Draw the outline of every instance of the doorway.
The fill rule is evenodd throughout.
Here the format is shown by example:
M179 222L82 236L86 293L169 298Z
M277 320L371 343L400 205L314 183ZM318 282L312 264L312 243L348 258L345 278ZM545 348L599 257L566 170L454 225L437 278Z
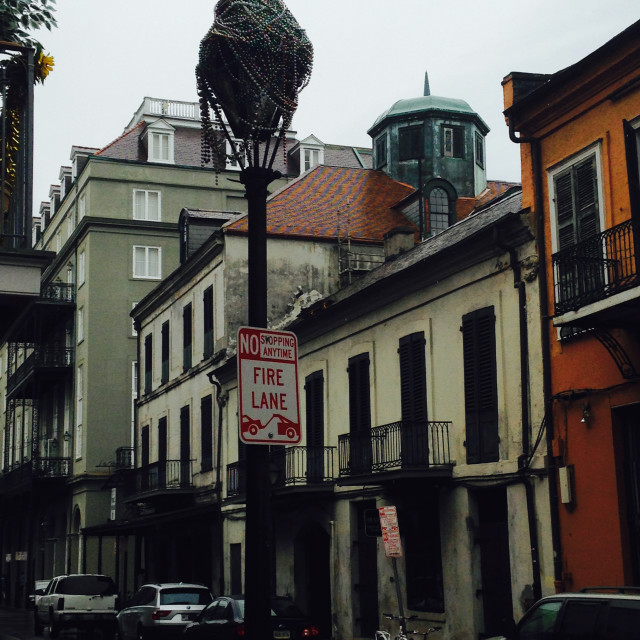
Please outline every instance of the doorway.
M484 632L481 637L489 637L500 635L503 628L503 620L513 618L509 545L508 512L506 487L479 490L476 494L478 521L476 534L476 542L479 546L482 587L481 591L484 617Z

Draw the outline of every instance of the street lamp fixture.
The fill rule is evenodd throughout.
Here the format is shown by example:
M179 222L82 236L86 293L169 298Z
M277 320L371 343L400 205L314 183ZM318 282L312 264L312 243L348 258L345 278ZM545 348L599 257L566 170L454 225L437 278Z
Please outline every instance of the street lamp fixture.
M211 160L217 172L225 167L227 157L231 155L241 168L240 174L248 204L248 326L267 328L267 261L266 204L269 184L282 175L272 167L298 104L298 93L309 81L314 50L305 33L281 0L219 0L215 8L213 25L201 42L196 72L203 130L203 162ZM247 444L246 526L245 541L245 595L246 605L245 626L247 640L257 640L270 637L272 559L273 555L269 471L269 449L265 445ZM211 110L215 114L214 123L210 116Z

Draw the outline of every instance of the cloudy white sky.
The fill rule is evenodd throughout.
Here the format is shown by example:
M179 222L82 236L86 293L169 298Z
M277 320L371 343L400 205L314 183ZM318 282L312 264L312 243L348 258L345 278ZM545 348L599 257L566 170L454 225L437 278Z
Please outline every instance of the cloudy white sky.
M372 143L366 132L378 115L399 99L417 97L423 94L424 74L428 70L432 94L465 99L492 129L486 140L489 179L520 180L519 149L510 140L504 123L501 81L511 71L552 73L576 62L640 18L639 0L284 0L314 44L314 68L310 84L300 95L300 105L292 126L302 138L312 133L327 143L368 146ZM120 135L145 96L196 102L195 74L199 43L213 22L213 0L57 0L58 29L34 33L56 60L52 74L36 91L34 204L48 198L50 183L57 183L60 165L68 165L71 145L102 147Z

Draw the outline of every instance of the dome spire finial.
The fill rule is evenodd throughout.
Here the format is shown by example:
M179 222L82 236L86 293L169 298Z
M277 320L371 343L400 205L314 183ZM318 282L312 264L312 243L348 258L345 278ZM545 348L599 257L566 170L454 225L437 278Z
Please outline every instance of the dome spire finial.
M424 96L429 96L430 94L430 87L429 83L428 72L425 72L424 85Z

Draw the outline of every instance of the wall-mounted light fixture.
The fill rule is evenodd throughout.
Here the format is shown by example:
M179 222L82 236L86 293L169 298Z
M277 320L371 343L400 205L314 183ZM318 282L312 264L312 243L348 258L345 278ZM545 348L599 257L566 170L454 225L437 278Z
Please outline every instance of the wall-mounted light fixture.
M580 422L590 426L593 417L588 403L582 403L582 418Z

